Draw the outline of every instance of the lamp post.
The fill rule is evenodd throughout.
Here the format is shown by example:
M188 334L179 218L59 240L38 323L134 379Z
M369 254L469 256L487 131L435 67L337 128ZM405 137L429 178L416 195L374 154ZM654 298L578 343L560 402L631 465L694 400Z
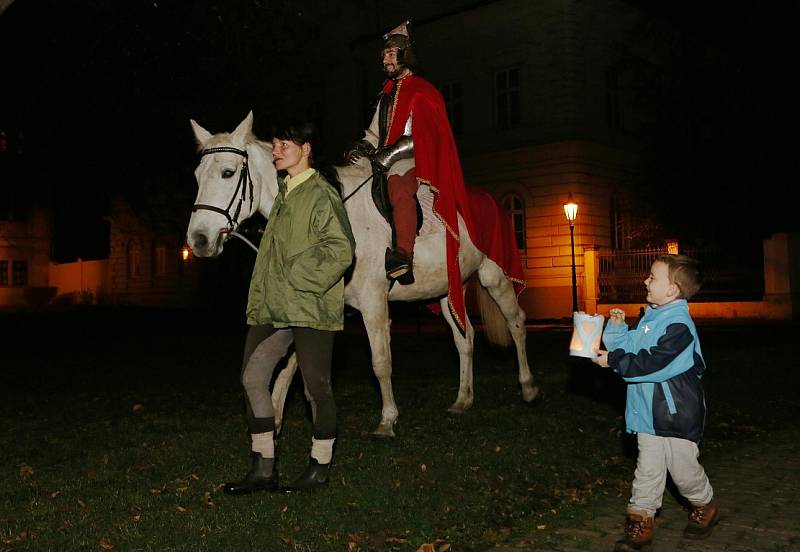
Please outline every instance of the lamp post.
M565 214L570 226L571 255L572 279L572 306L573 312L577 312L577 290L576 271L575 258L574 235L574 227L577 214L578 206L574 201L571 192L568 195L567 202L563 204Z

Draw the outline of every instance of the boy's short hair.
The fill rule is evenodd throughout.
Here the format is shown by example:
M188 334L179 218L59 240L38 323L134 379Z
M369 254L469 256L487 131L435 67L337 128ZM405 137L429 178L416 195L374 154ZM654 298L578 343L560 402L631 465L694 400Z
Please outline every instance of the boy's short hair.
M664 263L668 266L668 275L671 282L675 284L679 288L681 297L688 300L697 293L702 284L702 278L700 268L700 263L696 260L685 255L673 254L664 254L656 258L656 261Z

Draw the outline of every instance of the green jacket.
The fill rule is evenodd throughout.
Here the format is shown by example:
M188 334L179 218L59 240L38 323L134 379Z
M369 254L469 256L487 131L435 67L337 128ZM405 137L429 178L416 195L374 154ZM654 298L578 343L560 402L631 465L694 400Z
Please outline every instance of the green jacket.
M279 179L279 193L270 214L255 263L248 296L247 321L249 325L271 324L276 327L299 326L331 331L343 329L344 287L343 274L352 263L355 244L350 225L341 199L335 189L317 171L286 196L287 189L283 180Z

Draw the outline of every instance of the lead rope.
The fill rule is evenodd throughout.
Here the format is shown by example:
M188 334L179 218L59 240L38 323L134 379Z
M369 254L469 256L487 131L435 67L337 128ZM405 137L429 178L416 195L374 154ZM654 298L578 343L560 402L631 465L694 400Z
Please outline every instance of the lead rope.
M257 253L258 253L258 248L249 240L246 237L235 231L233 231L229 234L242 240L243 241L248 245Z

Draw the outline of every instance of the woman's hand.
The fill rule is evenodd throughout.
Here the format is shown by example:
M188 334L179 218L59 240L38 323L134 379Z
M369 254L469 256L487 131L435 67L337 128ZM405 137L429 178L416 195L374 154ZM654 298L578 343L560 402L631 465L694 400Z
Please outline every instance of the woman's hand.
M617 324L625 324L625 313L622 309L616 308L612 308L609 312L610 321Z
M605 368L609 368L608 357L608 351L600 350L602 351L597 351L598 355L597 357L591 359L593 363Z

